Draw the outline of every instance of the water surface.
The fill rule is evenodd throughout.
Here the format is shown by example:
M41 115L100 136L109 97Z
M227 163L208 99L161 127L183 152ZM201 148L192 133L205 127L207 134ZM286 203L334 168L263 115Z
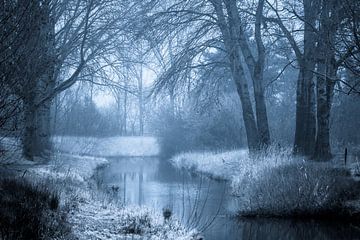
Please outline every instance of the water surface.
M184 171L174 169L167 161L154 157L114 157L109 159L111 163L99 171L98 176L102 186L110 191L114 198L123 204L130 205L134 204L147 206L160 210L167 208L171 209L174 215L189 227L194 227L203 232L206 239L210 240L229 239L227 240L244 239L360 239L360 233L359 228L351 224L344 224L332 221L327 222L310 220L305 221L272 219L240 219L233 217L238 203L229 193L230 189L226 182L220 182L200 176L196 176Z

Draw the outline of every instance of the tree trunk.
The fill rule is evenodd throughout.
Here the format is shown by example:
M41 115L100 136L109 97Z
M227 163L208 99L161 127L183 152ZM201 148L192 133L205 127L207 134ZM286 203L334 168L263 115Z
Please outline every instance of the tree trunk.
M128 111L127 113L128 109L127 107L128 101L128 95L127 91L124 91L124 95L123 108L123 135L125 135L126 136L128 131L127 128L127 127ZM128 81L126 78L125 86L127 89L127 81Z
M139 134L141 137L144 133L144 110L143 93L143 75L142 71L143 71L142 63L140 63L140 74L138 82L138 91L139 117Z
M259 131L260 139L263 145L266 146L270 145L270 134L268 122L267 111L265 99L264 95L263 76L265 64L265 49L262 38L261 29L261 25L263 21L263 12L264 4L265 0L259 0L257 9L256 13L255 30L255 37L257 48L258 57L253 70L253 80L256 111L257 126Z
M317 91L317 130L315 146L315 150L313 158L316 160L328 160L332 158L330 143L330 116L333 94L338 67L335 58L335 35L342 18L340 13L341 5L341 1L332 0L322 2L322 11L320 16L319 39L317 50L318 55L317 76L317 81L316 85Z
M40 93L44 93L44 89L40 87L38 82L35 88L37 90L32 90L33 94L25 99L24 104L24 124L25 124L23 140L23 155L27 158L31 160L36 156L47 157L52 149L51 138L51 100L47 100L42 104L38 106L35 102L43 97L48 96ZM46 89L45 93L53 86L55 86L46 77L47 82L43 82L43 84L46 84Z
M261 143L264 147L270 145L270 134L268 122L267 111L265 99L264 94L264 90L262 84L262 76L261 78L253 79L255 100L255 105L257 125L259 133Z
M332 79L336 78L336 70L332 64L319 64L318 69L318 74L316 87L317 91L317 132L316 136L315 149L313 158L316 160L329 160L332 158L330 142L330 115L332 100L333 91L334 85Z
M297 82L296 101L296 121L294 145L294 153L299 155L310 156L313 154L314 150L316 129L315 100L314 72L316 63L315 58L315 54L317 39L317 35L314 30L318 14L320 1L318 0L303 0L304 12L304 49L303 54L299 53L297 55L298 63L300 68Z
M50 115L50 101L40 106L36 106L35 102L35 98L33 96L29 96L24 102L24 130L22 142L23 144L23 155L28 159L33 161L36 156L40 157L44 157L48 156L52 148L51 142Z
M222 2L218 0L212 2L216 12L218 19L218 24L221 31L224 42L228 55L232 76L236 86L238 94L240 98L242 107L242 114L246 131L248 146L251 153L259 149L261 144L253 110L247 83L244 70L241 64L240 52L240 48L238 38L238 30L233 18L229 14L228 19L228 23L225 19L223 11L223 6Z
M35 133L36 151L36 155L38 156L42 156L44 157L49 156L52 149L51 136L51 129L50 125L51 121L51 100L49 100L39 106L38 107L35 112L36 114L36 122Z
M268 122L267 111L264 94L263 79L263 73L265 62L265 50L261 35L261 26L263 11L264 1L260 0L257 7L255 27L255 38L257 46L258 57L256 61L248 43L246 32L243 29L239 13L237 9L236 1L232 0L224 0L229 16L229 26L233 28L233 32L239 45L239 49L242 53L247 66L250 72L253 84L254 92L255 105L256 123L259 137L260 145L267 146L270 144L270 134Z
M54 72L55 70L55 52L55 26L53 21L50 16L50 7L48 2L38 6L41 16L39 42L36 50L41 52L38 60L40 64L37 66L41 72L40 78L29 78L29 85L24 90L28 96L24 98L24 102L25 126L23 140L23 153L26 158L33 160L35 156L48 157L51 150L51 129L50 125L51 107L51 99L42 102L44 98L51 94L55 86Z
M176 116L176 114L175 109L176 111L175 104L175 96L174 89L173 87L169 87L169 91L170 105L170 117L174 120Z
M294 153L306 156L311 156L314 150L316 129L315 106L314 84L313 79L313 70L315 65L316 64L309 59L305 59L306 63L300 63L300 68L298 78L297 86L296 119L295 139L294 144Z
M232 73L237 89L238 94L240 98L242 106L242 114L246 131L248 146L250 151L253 152L259 149L261 146L258 130L256 124L249 93L248 87L245 81L245 75L241 67L240 61L235 59L238 57L236 53L232 53L230 57L233 63L232 66Z
M34 141L35 137L36 118L34 98L28 97L24 102L23 106L24 108L24 131L22 139L23 152L23 156L29 160L33 160L33 158L36 154L35 149L37 148L35 147L36 141Z

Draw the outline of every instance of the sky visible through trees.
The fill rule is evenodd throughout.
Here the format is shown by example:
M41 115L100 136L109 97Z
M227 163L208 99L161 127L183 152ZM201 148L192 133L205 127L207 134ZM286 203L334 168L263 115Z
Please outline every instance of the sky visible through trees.
M338 166L347 161L356 164L360 156L360 0L354 0L143 0L0 0L0 157L5 158L9 151L18 153L18 158L37 163L51 159L59 151L58 138L78 138L87 143L92 139L131 138L153 137L159 145L160 155L167 159L178 159L179 154L184 154L188 165L175 161L177 167L193 170L212 175L214 170L204 168L199 158L211 159L215 156L234 156L229 151L235 151L236 158L247 150L247 159L260 169L265 171L263 158L267 155L278 154L279 158L300 159L311 165L298 168L312 172L324 163L340 171ZM268 165L277 170L264 174L263 179L283 171L287 174L294 170L269 161ZM242 170L233 175L230 170L219 177L233 182L238 187ZM255 175L259 173L242 162L237 164ZM9 149L9 142L16 143L17 150ZM323 167L324 178L329 177L328 168ZM187 152L197 152L205 155L186 155ZM228 169L224 160L220 167ZM259 183L258 190L265 186ZM229 157L230 166L234 158Z
M182 118L182 112L190 116L189 109L200 107L204 113L213 108L224 109L221 105L228 105L222 98L232 91L240 101L233 114L241 114L238 125L245 131L238 133L246 142L251 151L263 148L274 142L284 141L271 136L271 125L279 125L280 119L271 119L269 99L286 94L296 95L296 100L285 97L278 98L279 106L289 104L296 109L295 113L290 109L287 121L292 127L286 130L290 138L294 134L294 152L318 159L331 159L330 126L333 118L341 113L334 113L333 105L341 105L346 99L358 96L358 55L359 47L357 1L334 2L316 1L227 1L141 1L50 1L43 1L4 1L1 11L2 51L1 50L3 97L4 119L9 118L8 123L2 123L4 129L12 129L11 125L16 125L24 130L9 131L9 134L22 134L24 152L29 158L49 149L50 123L56 121L52 115L68 117L70 102L78 100L96 102L105 122L117 121L122 127L118 134L137 134L147 118L145 127L148 132L155 132L151 126L162 111L170 111L177 118ZM15 122L6 113L13 110L6 102L19 97L23 106L13 106L20 112ZM103 111L113 112L111 108L116 109L116 113L111 116ZM19 118L24 118L22 125Z

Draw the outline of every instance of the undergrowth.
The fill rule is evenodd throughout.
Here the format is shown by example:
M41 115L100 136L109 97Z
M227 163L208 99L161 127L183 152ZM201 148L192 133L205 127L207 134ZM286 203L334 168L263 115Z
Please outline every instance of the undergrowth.
M65 212L61 210L59 195L55 192L51 191L47 185L45 184L36 185L23 179L0 179L0 229L1 239L5 240L10 239L24 239L28 240L37 239L70 239L70 234L71 230L67 222L67 217Z
M263 169L261 178L256 178L248 179L248 184L237 186L243 190L238 189L239 196L241 200L240 205L239 214L243 216L271 216L282 217L286 216L299 217L323 217L347 215L350 214L344 205L346 201L354 199L359 195L359 191L356 187L356 183L346 178L346 172L327 166L323 166L313 163L298 163L280 166L273 168Z
M232 185L234 190L234 194L239 197L239 214L243 216L300 217L324 218L329 217L346 217L350 215L353 219L360 217L352 214L352 210L345 206L346 203L359 197L360 187L350 176L350 172L346 169L332 166L331 163L321 163L295 158L288 149L276 149L276 147L272 147L252 157L252 166L243 164L237 176L233 178Z
M215 177L230 181L232 192L237 198L238 205L237 210L239 215L244 216L289 217L345 217L358 218L357 210L347 204L353 200L358 199L360 195L360 184L350 177L350 173L347 169L333 166L329 163L312 162L298 157L294 157L290 148L284 148L274 145L251 156L243 151L235 151L218 153L212 152L182 153L172 158L172 162L174 166L198 173L203 173L211 177Z

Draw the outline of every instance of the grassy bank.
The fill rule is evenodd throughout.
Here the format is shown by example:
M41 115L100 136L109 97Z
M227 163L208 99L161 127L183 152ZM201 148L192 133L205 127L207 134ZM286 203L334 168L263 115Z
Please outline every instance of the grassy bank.
M99 193L93 185L92 176L98 168L108 163L106 158L85 156L81 152L76 155L76 151L65 151L73 154L58 153L53 155L50 160L46 158L46 163L31 164L21 158L15 159L19 154L7 154L5 172L16 165L16 171L12 174L12 180L26 192L35 192L27 199L22 199L19 203L12 198L7 197L13 195L17 198L9 189L1 188L0 201L10 204L15 204L14 209L6 208L10 211L0 211L1 228L7 225L16 226L20 223L14 223L8 216L20 219L19 214L31 211L34 201L36 206L44 206L40 209L33 210L40 215L28 217L37 219L41 222L49 223L54 221L59 223L64 232L58 232L58 236L54 236L52 232L56 232L56 227L52 231L46 224L44 228L38 224L42 229L50 229L50 233L45 231L33 238L15 238L19 239L78 239L82 240L95 239L173 239L189 240L196 239L197 235L196 230L187 228L174 218L165 220L162 213L146 207L134 206L123 206L115 202L107 195L103 193ZM59 214L54 215L51 203L54 195L59 203L55 211ZM83 150L81 147L70 144L67 146ZM32 196L41 196L35 201ZM46 188L46 195L42 194Z
M109 137L105 138L87 137L58 136L57 136L53 138L54 147L56 151L65 152L72 154L85 155L105 157L116 156L155 156L159 154L159 147L156 138L152 137Z
M315 163L292 157L290 149L281 149L274 147L262 153L249 157L247 151L235 151L219 153L204 152L180 154L170 159L174 166L220 179L228 180L232 187L232 194L238 198L238 214L242 216L291 217L320 217L339 216L355 218L359 218L358 210L356 206L360 191L360 185L350 175L350 171L344 168L336 167L331 163Z
M37 184L33 183L28 180L20 178L5 178L0 180L0 239L6 240L9 239L26 239L30 240L45 239L74 239L70 226L67 220L67 212L64 207L59 205L60 199L59 195L46 184Z

